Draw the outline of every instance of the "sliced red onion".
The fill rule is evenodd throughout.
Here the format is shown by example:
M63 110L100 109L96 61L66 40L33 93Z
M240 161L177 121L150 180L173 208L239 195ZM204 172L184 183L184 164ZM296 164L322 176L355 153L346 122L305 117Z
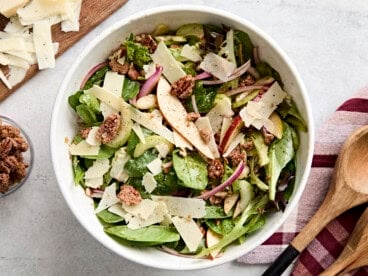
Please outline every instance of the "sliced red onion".
M251 91L255 89L261 89L266 88L266 87L259 85L250 85L252 86L248 86L238 87L234 89L230 90L225 93L225 95L230 96L231 96L242 93L242 92Z
M221 184L217 186L211 190L197 197L198 198L207 200L209 198L219 192L223 190L227 187L231 185L232 183L236 181L241 174L245 167L244 163L242 160L237 167L234 172L226 181Z
M254 47L253 50L253 55L254 61L256 65L260 63L261 61L259 53L259 49L258 47Z
M162 246L158 248L164 252L168 253L175 256L187 258L198 259L203 259L207 257L203 257L199 258L194 255L190 255L182 254L178 252L173 249L163 245Z
M226 82L231 81L239 77L245 73L250 67L250 60L248 60L248 61L239 67L235 69L231 75L230 75L226 81L218 80L207 81L203 81L203 85L214 85L221 84Z
M195 96L196 95L192 95L191 98L191 99L193 110L195 113L199 114L199 112L196 101Z
M90 70L83 79L83 80L80 86L80 89L84 89L83 88L92 75L97 71L108 64L107 62L103 62L103 63L98 64L91 69Z
M194 77L194 80L200 80L208 78L212 76L210 73L206 72L203 72L199 74Z
M253 76L256 80L260 79L260 75L258 71L254 67L250 66L248 70L248 73Z
M161 66L157 66L156 70L146 81L141 88L139 94L137 95L137 99L138 99L149 94L150 94L157 84L161 76L163 69L163 67Z
M103 190L90 188L86 188L86 190L85 191L87 196L93 198L102 198L102 196L104 192Z

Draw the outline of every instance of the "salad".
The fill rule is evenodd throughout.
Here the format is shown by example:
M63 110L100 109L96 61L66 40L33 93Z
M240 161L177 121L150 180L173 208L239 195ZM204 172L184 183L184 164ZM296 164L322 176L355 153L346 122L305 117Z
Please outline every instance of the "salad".
M229 244L240 244L246 241L248 235L264 226L267 214L284 210L293 192L296 167L295 154L299 146L299 131L307 131L307 127L291 97L284 89L280 74L269 64L260 58L258 48L252 42L247 33L225 26L190 23L182 26L176 30L170 30L166 25L158 25L152 33L132 34L103 62L91 69L81 83L80 90L71 95L68 100L70 106L76 113L79 128L69 147L72 160L75 183L83 188L87 196L93 199L96 214L107 234L122 244L145 247L155 247L177 256L211 258L219 257Z

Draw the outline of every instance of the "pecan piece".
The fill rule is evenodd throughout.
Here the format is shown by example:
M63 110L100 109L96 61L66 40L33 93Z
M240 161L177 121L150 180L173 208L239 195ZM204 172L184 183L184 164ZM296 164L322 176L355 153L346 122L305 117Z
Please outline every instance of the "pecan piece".
M87 128L80 129L79 134L81 137L81 138L86 139L88 137L89 133L92 129L91 127L87 127Z
M264 138L264 141L266 145L270 145L272 142L274 140L275 136L269 132L267 130L265 127L262 127L262 134Z
M8 191L10 184L9 174L4 173L0 173L0 193L4 193Z
M121 186L119 194L117 196L123 203L129 206L136 205L140 203L142 199L141 195L140 194L133 186L128 185L124 185L122 186Z
M140 34L135 37L135 40L141 44L142 45L148 48L149 52L152 53L156 50L157 46L157 44L155 40L153 39L151 35L147 34Z
M179 81L174 82L171 87L171 94L176 96L181 99L185 99L191 96L193 91L194 85L195 87L195 82L194 77L190 75L186 75L178 80Z
M7 125L2 125L0 128L0 138L5 138L7 137L12 138L20 136L20 130L17 128L13 126Z
M240 146L238 145L229 155L229 157L228 157L233 167L234 166L238 166L241 161L245 161L246 157L246 153L242 151Z
M115 59L109 61L109 65L112 71L123 75L127 74L130 68L130 65L127 63L122 64L120 63Z
M208 176L213 179L220 178L223 176L224 172L224 168L223 163L218 159L214 159L216 160L211 160L207 167L208 172Z
M111 142L117 135L121 124L120 115L116 113L109 115L101 125L98 130L96 134L96 139L100 141L104 144Z
M241 86L241 87L253 85L255 82L255 80L253 76L249 75L248 75L240 81L239 86Z
M11 151L13 147L13 143L12 138L7 137L2 140L1 139L0 146L0 159L4 159Z
M124 46L122 46L113 51L111 55L109 56L109 60L116 60L126 55L127 50L126 49Z
M19 137L14 138L12 139L13 147L13 151L15 151L15 153L20 152L24 152L28 150L29 146L25 139L24 138L19 136ZM19 159L16 154L14 155L17 157L18 161Z

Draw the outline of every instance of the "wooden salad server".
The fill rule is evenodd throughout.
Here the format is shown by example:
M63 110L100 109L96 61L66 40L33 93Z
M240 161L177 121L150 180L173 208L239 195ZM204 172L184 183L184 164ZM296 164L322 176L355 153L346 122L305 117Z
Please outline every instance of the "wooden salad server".
M352 270L363 266L368 265L368 208L367 208L357 223L343 251L335 262L328 268L324 272L319 275L323 276L334 275L339 275L348 272Z
M280 275L291 263L309 244L326 225L335 218L347 210L368 201L368 125L356 130L348 137L344 144L336 161L330 187L324 201L318 210L308 223L284 251L262 275Z

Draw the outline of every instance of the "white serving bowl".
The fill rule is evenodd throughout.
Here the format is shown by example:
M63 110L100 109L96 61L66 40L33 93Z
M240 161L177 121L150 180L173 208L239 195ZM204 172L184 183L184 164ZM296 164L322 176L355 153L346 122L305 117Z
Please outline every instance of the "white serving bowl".
M302 81L292 62L278 45L263 31L244 19L224 11L202 6L190 6L183 5L161 7L137 13L109 27L90 43L74 62L62 84L54 105L52 119L50 141L53 165L60 189L68 205L78 220L90 234L105 246L126 259L148 266L164 269L181 270L202 269L222 264L233 260L257 247L273 234L287 218L298 202L305 186L310 169L313 151L314 131L311 110L306 90ZM77 91L82 79L93 66L105 60L114 49L131 33L151 32L156 25L163 23L174 29L184 24L193 22L202 23L223 24L247 32L255 45L259 46L263 60L267 61L280 73L286 89L291 95L308 125L309 129L307 133L301 133L301 146L297 154L297 162L296 183L293 195L284 213L280 212L269 216L266 225L260 230L250 236L243 245L228 247L222 257L214 260L185 258L170 255L153 248L135 248L121 245L104 233L103 228L94 213L91 199L87 197L82 189L74 184L71 161L68 151L68 146L65 142L65 137L72 138L76 131L76 116L68 104L68 96Z

